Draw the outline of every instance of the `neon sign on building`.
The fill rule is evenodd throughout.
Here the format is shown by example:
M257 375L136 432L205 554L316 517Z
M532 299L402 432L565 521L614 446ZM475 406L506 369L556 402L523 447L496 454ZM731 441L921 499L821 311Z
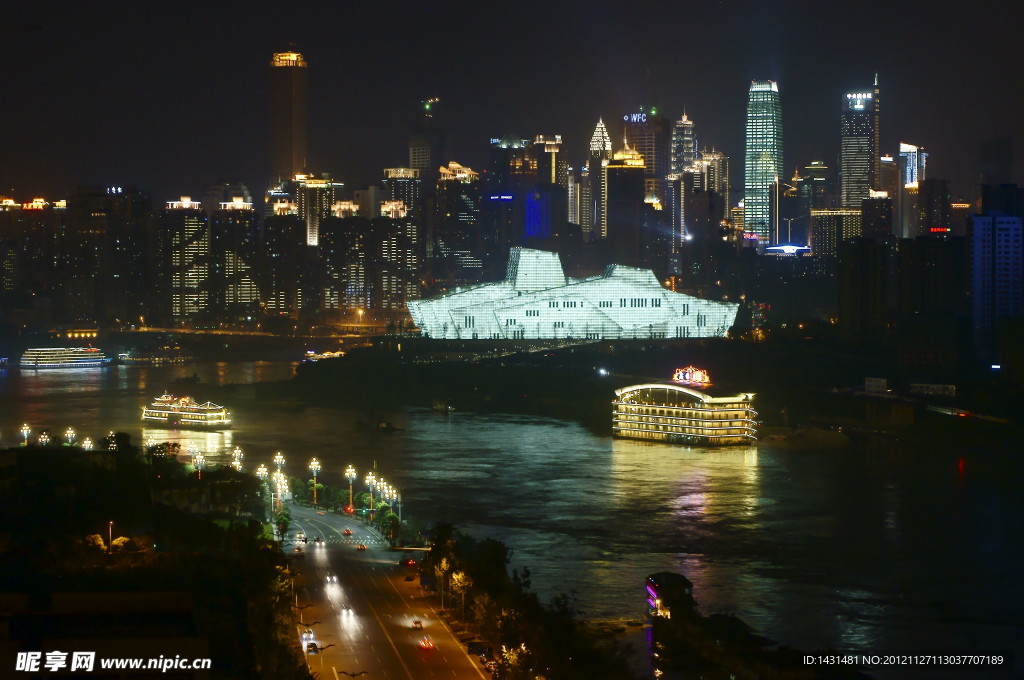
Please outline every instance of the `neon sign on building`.
M701 385L707 385L711 383L710 374L706 371L689 365L688 367L676 369L672 378L674 382L678 382L686 384Z

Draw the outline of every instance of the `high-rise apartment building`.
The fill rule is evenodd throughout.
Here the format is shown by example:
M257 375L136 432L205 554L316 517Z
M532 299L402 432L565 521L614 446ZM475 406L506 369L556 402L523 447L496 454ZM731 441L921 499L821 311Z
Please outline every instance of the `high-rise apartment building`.
M208 307L212 314L222 318L241 318L252 315L258 308L259 295L255 279L256 242L258 226L257 214L243 184L237 184L239 191L226 200L221 200L206 207L209 214Z
M319 229L322 220L332 215L332 209L334 205L336 193L344 185L334 182L328 174L323 174L320 178L304 175L297 175L296 182L295 196L299 216L306 223L306 246L318 246Z
M757 236L758 242L763 244L769 241L776 225L778 214L775 196L782 173L783 149L781 110L778 83L769 80L751 81L748 101L746 127L744 190L744 230Z
M813 255L820 256L835 257L838 251L838 245L847 239L860 237L862 233L862 214L860 209L844 209L815 209L811 210L810 243Z
M295 51L274 53L270 66L270 132L271 174L269 186L275 186L284 181L291 180L295 175L306 171L307 159L307 63L302 54Z
M928 178L919 182L917 204L919 229L921 234L949 234L951 230L951 217L950 213L952 200L951 190L948 181L940 178Z
M670 173L675 175L683 172L683 170L691 166L697 158L697 140L695 134L694 123L684 112L683 117L673 123L671 138Z
M165 312L174 323L184 323L207 309L209 298L208 286L210 242L207 215L199 202L192 201L190 197L184 196L178 201L168 202L159 219L157 242L158 254L159 287Z
M611 140L603 121L599 117L599 121L592 136L590 143L589 171L591 184L591 195L594 206L592 211L593 227L592 238L603 239L608 237L608 185L607 166L612 154L612 147Z
M412 168L385 168L383 184L386 201L400 201L404 204L407 218L417 221L421 219L421 196L422 184L419 170Z
M697 188L706 191L713 191L727 201L729 193L729 158L722 152L713 150L709 151L705 149L695 161L690 166L698 176L697 183Z
M995 330L998 318L1018 316L1024 313L1024 302L1021 297L1024 290L1024 259L1022 217L997 214L973 215L970 239L971 277L971 297L975 350L984 357L990 355L995 346Z
M867 198L870 190L876 188L879 159L879 151L876 146L877 138L878 111L874 92L863 90L845 94L843 111L841 117L840 160L840 184L841 204L842 208L858 208L863 200Z

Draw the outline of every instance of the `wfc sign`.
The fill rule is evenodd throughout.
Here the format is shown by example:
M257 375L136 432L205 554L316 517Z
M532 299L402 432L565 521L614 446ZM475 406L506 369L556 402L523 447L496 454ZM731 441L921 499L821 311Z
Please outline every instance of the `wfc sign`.
M624 122L631 123L647 123L647 113L639 113L626 114L623 117Z

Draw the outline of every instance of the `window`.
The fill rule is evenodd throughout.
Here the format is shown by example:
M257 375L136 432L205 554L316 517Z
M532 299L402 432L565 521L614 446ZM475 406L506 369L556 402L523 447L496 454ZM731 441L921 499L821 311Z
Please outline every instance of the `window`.
M627 300L625 298L621 298L620 301L620 307L625 307L626 305Z
M464 328L473 328L475 325L475 317L471 316L464 316Z
M566 322L562 321L557 321L555 322L554 323L554 328L564 328Z
M508 318L505 320L505 324L507 327L516 325L516 320L512 318Z
M549 308L557 308L558 306L558 302L556 301L549 301Z
M660 307L661 305L661 299L659 298L652 298L651 301L651 306L654 307Z
M529 317L539 317L540 315L540 311L538 310L526 310L526 316Z

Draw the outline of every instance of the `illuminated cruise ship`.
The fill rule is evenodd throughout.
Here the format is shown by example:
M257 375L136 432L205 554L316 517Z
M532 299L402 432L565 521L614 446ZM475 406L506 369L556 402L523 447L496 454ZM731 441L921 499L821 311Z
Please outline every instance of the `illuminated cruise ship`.
M142 421L158 427L177 428L225 429L231 428L230 416L225 407L208 402L200 404L188 396L176 397L165 393L148 406L143 408Z
M676 370L674 382L639 384L615 390L616 398L613 402L613 436L679 444L704 446L749 445L757 440L757 413L752 407L753 393L715 397L689 386L710 384L707 373L692 367Z
M21 356L20 365L22 369L77 368L93 368L107 366L113 360L105 356L98 348L86 347L76 347L74 348L39 348L29 349Z

